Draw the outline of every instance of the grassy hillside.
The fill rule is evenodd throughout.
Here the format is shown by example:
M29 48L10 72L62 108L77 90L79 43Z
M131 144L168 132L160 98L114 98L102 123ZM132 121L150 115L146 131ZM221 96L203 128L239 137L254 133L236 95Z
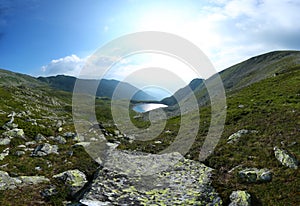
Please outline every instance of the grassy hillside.
M287 71L300 65L300 51L275 51L253 57L249 59L228 68L218 73L223 81L223 86L228 94L233 92L233 93L245 87L254 83L273 76L279 74L283 73ZM205 104L209 101L209 97L206 88L206 84L209 84L215 81L216 75L214 75L206 80L204 84L199 84L198 87L193 89L194 93L198 100L200 106ZM186 98L179 98L184 102L192 94L187 94L183 95L179 95ZM167 105L170 100L174 99L174 97L170 97L165 99ZM170 105L173 105L175 101L172 101ZM179 112L174 112L175 115Z

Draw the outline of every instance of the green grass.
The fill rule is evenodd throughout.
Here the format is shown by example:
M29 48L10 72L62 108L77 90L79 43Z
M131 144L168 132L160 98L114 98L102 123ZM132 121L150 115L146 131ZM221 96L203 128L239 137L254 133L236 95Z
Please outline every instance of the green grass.
M213 185L221 196L225 205L229 203L229 196L233 190L247 190L252 196L253 205L299 205L299 195L300 176L299 171L282 166L274 156L273 147L278 146L286 148L300 160L300 67L295 67L282 71L277 77L271 77L241 89L227 92L227 116L224 130L220 140L214 152L203 162L214 169ZM62 201L71 199L67 194L65 186L52 178L53 175L71 169L78 169L84 172L91 179L98 166L82 147L74 148L70 147L76 142L69 140L66 145L59 145L59 155L52 154L43 158L37 157L30 157L30 151L21 157L12 155L19 149L15 147L26 142L21 139L13 139L9 146L0 146L0 152L10 146L10 155L3 160L0 165L8 164L8 166L0 169L8 172L11 176L28 175L43 175L51 179L51 184L56 185L60 193L46 202L40 195L40 191L47 185L31 186L0 192L0 205L61 205ZM6 115L13 111L19 112L27 110L27 105L31 106L32 113L30 117L38 120L38 126L34 126L23 117L14 119L24 131L28 141L33 139L38 132L48 136L58 134L54 125L57 119L66 119L62 134L67 131L75 131L72 122L71 93L55 92L51 89L45 88L30 88L25 91L20 87L6 87L0 86L0 109L7 114L0 114L0 126L10 119ZM158 153L170 145L174 140L179 130L181 118L177 116L168 119L164 132L151 141L134 141L134 145L122 138L118 149L134 150L152 153ZM237 170L231 173L227 173L236 166L247 167L268 168L274 173L271 183L248 184L240 182L236 174ZM210 123L210 105L200 107L200 127L195 141L186 157L198 161L199 151L206 137ZM111 103L109 99L96 99L96 106L97 120L105 125L107 130L112 134L117 128L114 124L110 109ZM233 144L227 144L227 137L241 129L257 130L259 133L243 135L239 141ZM141 128L148 128L150 124L146 117L137 117L137 113L130 109L129 113L134 126ZM52 96L60 105L52 105L50 101L46 100L44 96ZM199 123L191 117L190 124ZM41 172L34 169L38 166L42 167ZM69 155L69 150L73 150L73 156ZM162 144L154 144L158 139ZM110 142L112 137L107 137ZM244 105L243 109L238 107ZM48 167L50 161L52 166Z

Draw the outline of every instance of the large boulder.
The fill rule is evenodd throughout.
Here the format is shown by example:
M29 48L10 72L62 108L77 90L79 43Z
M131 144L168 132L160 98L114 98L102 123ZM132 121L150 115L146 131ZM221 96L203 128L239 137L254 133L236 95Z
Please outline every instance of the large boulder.
M11 178L7 172L1 171L0 172L0 191L3 190L11 189L15 189L17 185L21 184L22 183L21 180L20 180L16 178Z
M211 185L211 180L210 180L212 169L198 162L186 159L180 153L172 153L159 155L139 153L134 152L114 150L110 152L103 163L104 167L100 170L92 184L90 189L79 202L88 205L221 205L222 201Z
M58 146L56 145L51 145L47 143L40 145L36 147L32 154L32 156L46 156L50 154L58 154Z
M268 182L272 180L272 172L267 169L266 169L248 168L243 170L238 173L240 179L244 182L253 183L264 182Z
M82 172L77 169L73 170L69 170L53 176L53 178L56 178L64 182L70 189L70 191L71 195L75 195L78 191L82 189L83 187L87 182L86 175Z
M299 163L295 156L294 156L289 152L286 150L281 149L277 147L274 147L274 152L275 156L277 159L279 161L284 165L290 168L297 169L299 164Z
M230 202L229 206L250 206L251 204L251 199L249 198L251 198L250 194L245 191L233 191L230 196L231 204Z

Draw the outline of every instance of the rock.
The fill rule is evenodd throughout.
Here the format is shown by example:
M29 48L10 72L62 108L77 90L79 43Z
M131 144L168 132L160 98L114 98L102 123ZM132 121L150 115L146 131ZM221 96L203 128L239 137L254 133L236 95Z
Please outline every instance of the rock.
M5 157L9 155L9 148L5 148L7 149L4 149L2 153L0 153L0 161L2 161Z
M17 156L21 156L27 154L23 151L16 151L15 154Z
M74 148L82 146L83 147L87 147L92 143L88 142L80 142L73 145Z
M53 176L53 178L56 178L64 182L70 189L70 190L72 196L76 194L79 190L83 188L83 187L87 182L85 174L77 169L73 170L69 170Z
M55 185L50 185L48 188L44 189L41 193L42 196L47 199L53 196L58 194L58 192Z
M251 204L250 194L245 191L233 191L230 196L231 204L230 202L229 206L250 206Z
M10 144L11 141L10 138L6 137L4 138L0 138L0 145L6 145Z
M25 145L28 146L37 144L36 141L29 141L31 142L26 142Z
M43 135L39 133L39 134L36 135L35 140L37 142L42 142L47 140Z
M70 138L74 139L76 136L76 134L72 132L67 132L62 135L66 138Z
M14 118L16 115L17 114L13 111L12 113L7 116L7 117L11 117L11 120L7 123L12 124L14 122Z
M38 166L34 168L36 169L34 170L40 171L43 169L39 166Z
M22 184L31 185L32 185L43 183L47 183L51 181L49 179L44 177L45 176L21 176L17 178L22 181Z
M237 132L229 136L228 141L227 139L227 143L229 143L230 144L238 141L240 137L241 137L246 134L252 133L256 133L259 131L253 130L249 130L244 129L240 130Z
M21 184L22 183L21 180L20 180L16 178L11 178L7 172L1 171L0 172L0 190L15 189L17 185Z
M54 138L54 142L55 141L60 144L66 144L67 142L65 138L61 136L58 136Z
M24 131L21 129L15 128L13 129L3 133L2 135L5 137L14 138L23 138L24 140L25 136Z
M24 176L16 177L14 178L10 177L8 173L3 171L0 171L0 190L14 189L18 186L22 187L20 186L33 185L43 183L49 183L47 182L51 181L43 176Z
M58 151L58 146L56 145L51 145L47 143L40 145L36 147L32 154L32 156L45 156L51 154L59 154Z
M4 129L8 131L18 127L18 124L12 123L8 123L10 122L6 123L1 127Z
M299 164L299 163L295 156L294 156L286 150L281 149L277 147L274 147L274 153L277 160L281 162L281 164L293 169L297 169Z
M159 155L124 151L114 150L107 157L104 162L104 167L99 172L96 178L93 182L90 189L79 202L89 205L221 205L222 201L211 185L211 180L210 180L212 169L199 162L186 159L179 153L171 153Z
M115 137L116 136L120 135L120 131L119 130L115 130L114 133Z
M267 182L271 181L272 179L272 173L267 169L248 168L247 168L239 172L238 174L242 181L250 183Z
M64 123L60 120L58 120L56 124L57 129L58 128L61 128L63 124Z

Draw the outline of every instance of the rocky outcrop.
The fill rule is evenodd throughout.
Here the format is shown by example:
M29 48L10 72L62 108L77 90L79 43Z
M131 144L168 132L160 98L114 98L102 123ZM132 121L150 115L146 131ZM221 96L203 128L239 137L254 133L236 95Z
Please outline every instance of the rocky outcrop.
M173 153L158 155L114 150L106 159L101 170L93 182L90 189L84 196L80 202L87 205L221 205L222 201L211 185L210 180L212 169L198 162L186 159L178 153Z
M251 199L249 198L251 198L250 194L245 191L233 191L230 196L231 204L230 202L229 206L250 206L251 204Z
M53 176L53 178L56 178L64 182L64 184L68 186L70 190L70 194L73 195L83 188L83 187L87 182L86 175L82 172L77 169L73 170L69 170Z
M294 156L289 152L286 150L281 149L277 147L274 147L274 153L277 160L281 162L281 164L293 169L297 169L299 164L299 163L295 156Z
M243 129L241 130L240 130L237 132L233 134L228 137L227 143L230 144L237 142L239 139L241 137L246 134L257 133L259 132L255 130L251 130Z
M51 145L47 143L37 146L31 155L32 156L45 156L51 154L58 154L58 146L56 145Z
M238 173L240 179L244 182L253 183L264 182L268 182L272 180L272 172L267 169L266 169L248 168L243 170Z
M17 187L19 187L27 185L33 185L43 183L49 183L47 182L51 181L43 176L26 176L14 177L10 177L8 173L3 171L0 171L0 190L14 189Z

